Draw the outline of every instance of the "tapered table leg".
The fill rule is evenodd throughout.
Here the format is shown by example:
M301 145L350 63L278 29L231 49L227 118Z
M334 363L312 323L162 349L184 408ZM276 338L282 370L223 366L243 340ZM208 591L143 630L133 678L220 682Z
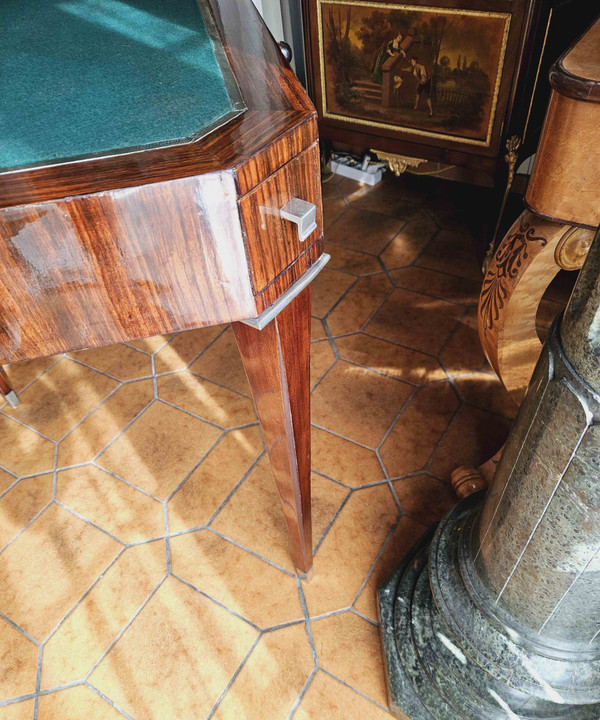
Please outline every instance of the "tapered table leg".
M11 386L7 376L5 372L1 366L0 369L0 395L2 395L10 406L14 408L18 407L19 403L19 400L15 392Z
M312 567L311 505L310 494L310 334L311 290L309 285L261 331L242 323L233 323L233 329L251 388L288 526L293 560L300 574L308 574Z

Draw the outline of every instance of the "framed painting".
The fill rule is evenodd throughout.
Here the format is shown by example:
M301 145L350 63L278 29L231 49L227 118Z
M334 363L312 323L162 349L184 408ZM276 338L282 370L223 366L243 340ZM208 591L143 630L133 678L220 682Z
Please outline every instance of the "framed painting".
M316 0L319 64L321 90L319 110L321 117L386 130L396 130L427 138L458 141L473 146L490 147L503 72L511 19L510 13L353 0Z

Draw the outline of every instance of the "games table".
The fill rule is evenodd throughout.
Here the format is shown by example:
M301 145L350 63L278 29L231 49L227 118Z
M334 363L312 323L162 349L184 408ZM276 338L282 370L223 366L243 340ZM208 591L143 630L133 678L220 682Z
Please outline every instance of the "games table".
M300 574L309 572L312 565L310 502L309 359L311 291L309 283L328 259L323 253L318 139L315 110L249 0L5 0L0 5L2 83L0 87L0 364L7 364L63 352L230 322L247 372L289 528L293 558ZM0 387L9 394L5 376Z

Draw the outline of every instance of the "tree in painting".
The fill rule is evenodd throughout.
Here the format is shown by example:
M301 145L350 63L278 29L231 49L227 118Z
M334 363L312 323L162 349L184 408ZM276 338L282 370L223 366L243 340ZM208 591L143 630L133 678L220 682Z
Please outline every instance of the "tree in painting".
M356 55L349 37L351 22L351 7L347 6L344 15L344 22L343 24L341 7L337 5L337 14L332 6L327 15L328 42L327 47L329 58L335 69L335 93L340 105L346 105L358 96L353 89L354 73L356 62Z

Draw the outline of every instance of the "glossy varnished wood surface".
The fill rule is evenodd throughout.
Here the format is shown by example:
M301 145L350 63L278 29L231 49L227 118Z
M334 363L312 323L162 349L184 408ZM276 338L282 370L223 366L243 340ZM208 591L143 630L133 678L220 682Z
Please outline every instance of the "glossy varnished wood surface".
M310 482L310 336L311 290L310 285L288 305L267 327L260 331L246 325L237 323L232 326L250 384L287 522L293 560L298 570L305 575L312 569L312 544Z
M287 521L294 563L304 575L312 568L310 488L310 287L305 289L261 332L236 321L255 317L291 287L323 252L319 157L314 109L249 0L210 0L248 111L195 143L0 175L0 364L180 330L234 321L234 330L253 394ZM294 196L317 205L317 228L303 244L298 241L296 226L272 214L260 223L260 206L276 212Z
M262 292L255 296L257 311L259 314L271 305L295 282L300 279L311 266L322 254L324 250L324 244L322 235L307 248L303 252L295 261L269 283Z
M0 173L0 208L45 201L76 195L134 186L176 178L230 170L235 180L238 193L242 195L317 140L316 113L294 74L285 61L250 0L208 0L248 111L225 126L192 143L19 171Z
M298 256L320 236L323 225L320 180L320 160L318 143L315 143L248 194L241 199L239 204L245 236L254 290L259 293L277 276L296 260ZM300 242L297 226L279 215L280 209L295 197L313 203L317 209L317 228L304 241Z
M249 0L209 0L249 111L194 143L17 172L0 174L0 363L9 363L64 351L254 317L276 300L321 253L322 215L319 179L320 171L314 109ZM298 242L296 226L275 216L266 216L261 224L261 206L277 211L294 196L316 204L318 228L303 244Z
M536 320L540 304L547 288L561 268L572 270L582 266L593 236L591 231L544 219L526 209L509 230L496 251L484 278L478 309L479 337L488 361L518 405L523 399L542 348L537 332Z
M248 272L246 256L239 222L233 178L226 173L198 178L187 178L109 193L76 197L53 203L8 209L0 213L0 363L7 363L79 348L99 346L135 338L250 317L257 314Z

